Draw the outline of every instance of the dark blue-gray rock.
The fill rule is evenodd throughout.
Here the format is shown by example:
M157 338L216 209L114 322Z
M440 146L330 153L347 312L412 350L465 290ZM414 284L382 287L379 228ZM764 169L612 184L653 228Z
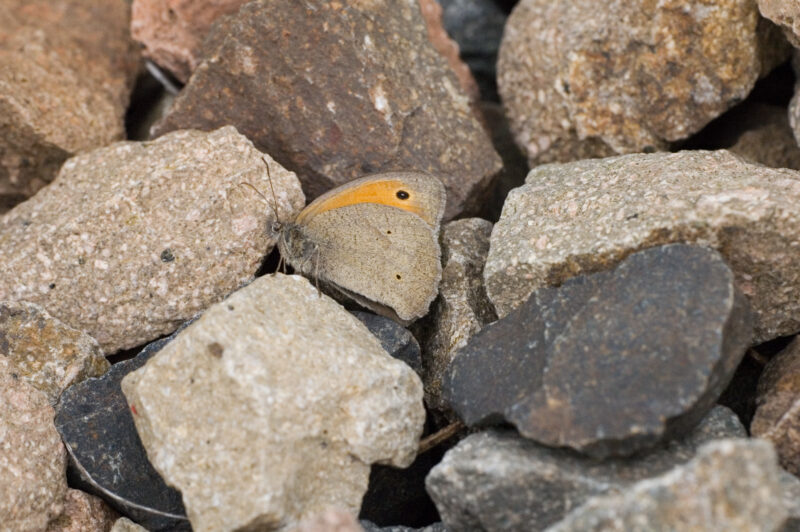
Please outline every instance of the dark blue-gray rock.
M137 432L127 403L120 388L120 382L124 376L140 367L184 329L185 325L170 336L150 343L133 358L116 364L100 378L87 380L69 388L62 395L56 413L55 424L67 449L69 460L68 473L70 484L100 497L122 514L152 531L190 530L180 492L168 486L150 464Z
M391 356L406 363L419 375L422 371L422 359L420 346L413 334L393 320L389 318L368 312L358 311L350 311L353 315L361 321L380 342L383 348Z
M496 78L496 67L497 55L507 14L494 0L438 0L443 9L442 22L448 33L459 45L461 59L469 66L480 88L482 100L498 101Z
M543 529L556 522L594 495L618 492L634 482L661 474L691 459L702 444L717 439L746 437L746 431L733 412L724 407L716 407L684 438L666 443L648 453L624 459L616 458L600 462L565 449L552 449L523 438L511 430L490 430L468 436L446 454L444 458L431 472L426 480L426 487L434 501L448 530L530 531Z
M708 412L727 385L752 338L751 316L747 300L734 285L734 276L719 253L708 248L675 244L634 253L612 270L570 279L559 287L538 289L526 302L500 320L482 329L455 358L444 379L444 394L467 425L486 424L508 420L525 436L550 446L566 446L594 456L627 455L655 445L658 441L688 432Z

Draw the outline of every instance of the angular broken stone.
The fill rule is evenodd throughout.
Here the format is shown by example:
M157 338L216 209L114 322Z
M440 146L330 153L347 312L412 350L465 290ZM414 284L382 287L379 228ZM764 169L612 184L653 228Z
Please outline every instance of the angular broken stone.
M416 528L399 525L395 526L380 527L369 521L361 520L360 522L365 532L447 532L447 531L442 522L438 522L424 527Z
M102 498L123 515L129 516L153 531L168 530L189 530L180 492L168 486L151 465L137 433L130 410L120 387L121 378L142 366L177 335L185 325L170 336L152 342L131 359L116 363L100 378L87 380L68 389L63 393L55 417L56 427L66 447L69 459L70 483Z
M370 173L401 169L426 171L442 179L448 192L447 219L479 205L481 192L487 189L502 164L445 59L432 46L418 3L372 0L342 7L342 3L317 0L294 2L259 0L246 4L237 14L219 21L204 44L204 58L162 122L154 128L154 135L185 128L210 129L231 123L260 149L300 176L307 195L313 198L335 186Z
M309 518L303 521L295 527L293 527L287 532L365 532L353 514L336 508L329 508L316 515Z
M0 354L8 358L20 377L35 388L45 393L51 405L55 405L64 389L90 377L97 377L103 374L110 366L97 342L86 334L63 323L50 315L40 306L24 302L0 302Z
M45 0L4 0L0 6L0 144L0 213L31 195L53 179L64 160L77 152L104 145L124 137L124 116L129 96L138 67L138 53L128 31L130 16L126 2L109 2L105 0L67 0L60 2Z
M272 244L266 229L276 215L269 204L277 200L280 219L290 219L304 205L298 179L259 151L231 126L212 132L180 131L146 143L124 142L82 154L66 161L55 182L31 199L0 218L0 300L26 300L40 305L58 319L93 336L107 353L139 345L173 331L179 324L252 279ZM264 160L270 163L271 186ZM270 200L265 201L253 188Z
M181 82L186 82L199 62L202 42L214 22L222 16L234 13L248 0L133 0L131 8L131 37L143 44L143 55L169 71Z
M629 256L613 270L570 279L557 288L543 288L534 292L526 302L498 321L480 330L454 358L443 380L444 395L467 425L508 420L525 436L550 446L565 446L599 457L630 454L690 430L710 409L725 388L750 343L752 332L751 318L746 298L735 287L733 274L718 252L704 247L674 244L641 251Z
M64 508L64 498L67 492L66 471L66 458L63 445L53 424L53 409L49 404L44 393L34 388L21 378L8 358L0 356L0 514L3 528L10 531L23 530L45 530L49 521L60 515Z
M716 441L704 445L690 462L656 478L641 481L620 493L595 497L571 513L561 522L549 528L547 532L566 532L652 530L778 530L788 515L783 503L779 469L774 451L768 442L750 439Z
M449 222L443 227L440 237L442 251L443 273L439 288L439 296L434 302L429 315L425 320L423 337L425 374L423 380L425 385L426 405L432 409L442 411L449 410L448 404L441 396L441 386L444 373L459 349L463 347L472 336L484 326L497 318L483 288L483 267L488 250L492 224L480 217Z
M418 342L412 333L390 318L363 311L350 311L354 316L360 320L379 341L384 350L392 357L402 361L419 374L422 372L422 365L421 350Z
M640 154L541 166L530 171L525 185L510 192L502 216L494 228L484 273L487 294L502 318L540 287L558 285L572 277L611 268L633 251L674 242L694 243L718 249L734 272L738 288L750 298L755 318L755 342L759 342L800 331L800 270L795 266L800 258L800 212L795 208L800 199L800 173L786 169L774 169L752 164L725 151L687 151L670 154Z
M800 47L800 7L795 1L789 0L757 0L758 8L762 16L770 20L781 27L786 37L795 48Z
M448 530L464 530L527 531L541 530L556 522L594 495L619 492L634 482L659 475L689 460L702 444L720 438L745 438L746 432L734 413L724 407L715 407L697 427L683 438L674 440L647 453L624 459L611 459L600 462L566 450L548 448L526 439L511 430L490 430L469 436L448 452L426 479L426 486L437 507Z
M145 528L130 520L124 517L117 520L114 524L110 530L110 532L149 532Z
M57 518L49 523L46 532L105 532L110 529L119 515L101 499L76 489L69 489L64 500L64 512Z
M796 338L788 346L769 361L765 367L758 384L757 408L751 424L751 432L753 436L769 440L774 444L782 466L794 475L800 475L800 342Z
M751 0L678 2L608 1L598 10L595 0L556 2L545 0L521 0L508 18L498 56L498 88L518 144L526 151L531 165L631 152L666 149L670 143L687 137L740 101L750 92L762 69L757 7Z
M209 309L143 367L123 378L122 387L150 461L168 483L181 491L189 519L196 530L238 529L257 524L264 527L290 526L333 506L356 514L367 485L370 464L377 462L405 467L414 459L424 419L421 381L409 367L387 355L375 337L359 321L301 277L278 274L261 277Z

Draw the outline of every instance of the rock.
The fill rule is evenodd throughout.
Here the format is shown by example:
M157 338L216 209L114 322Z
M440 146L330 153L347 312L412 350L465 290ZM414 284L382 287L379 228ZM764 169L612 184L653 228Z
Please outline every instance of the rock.
M138 54L128 33L129 7L125 2L108 2L104 0L67 0L59 3L46 0L5 0L0 7L0 34L4 35L0 49L0 213L31 195L53 179L64 160L80 151L105 145L124 136L124 114L138 67Z
M686 138L749 94L762 69L757 29L758 12L752 0L679 2L611 1L598 10L593 0L554 2L547 0L521 0L508 18L499 52L497 67L499 91L518 143L526 151L531 165L638 151L665 150L671 142Z
M418 342L412 333L390 318L363 311L350 311L354 316L360 320L379 341L384 350L392 357L402 361L419 374L422 372L422 363L421 350Z
M122 514L131 517L151 530L189 530L180 492L166 485L150 463L137 433L130 410L120 387L121 378L139 368L175 337L185 324L170 336L152 342L131 359L116 363L100 379L89 379L66 390L62 395L55 417L56 427L66 447L70 462L69 467L71 484L103 498Z
M48 525L46 532L106 532L111 528L118 516L116 512L107 505L103 500L76 489L69 489L64 500L65 509L62 514Z
M483 100L498 101L495 66L506 15L494 0L438 0L443 9L442 22L447 32L457 43L460 49L461 59L466 62L480 87Z
M544 447L522 437L512 430L490 430L468 436L446 454L443 460L431 472L426 481L427 489L436 504L448 530L471 530L522 531L541 530L556 522L594 495L619 492L634 482L661 474L689 460L701 445L718 438L746 436L746 431L733 413L724 407L715 407L695 430L682 439L672 441L648 453L625 459L612 459L601 462L564 450Z
M364 530L354 516L354 515L348 512L331 508L324 511L302 522L297 526L291 529L291 532L364 532Z
M380 527L369 521L361 520L360 522L365 532L447 532L442 522L438 522L421 528L415 528L403 526L396 526Z
M45 393L51 405L55 405L64 389L87 378L101 376L110 366L96 341L81 331L68 326L50 315L40 306L24 302L0 302L0 354L8 358L14 366L15 373L33 387Z
M759 342L800 331L800 273L795 266L800 257L800 246L796 246L800 225L795 206L800 199L800 174L794 171L763 168L722 150L713 152L689 151L670 154L641 154L536 167L529 174L525 185L510 192L500 220L494 228L484 273L487 293L501 318L527 298L533 290L560 284L570 277L608 269L637 250L674 242L694 243L718 249L735 274L737 286L750 299L755 315L755 342Z
M406 467L414 458L424 419L421 382L410 368L385 354L377 339L359 321L301 277L276 274L260 278L209 309L147 364L124 378L121 384L149 459L170 485L180 490L194 530L226 530L250 527L292 526L332 506L355 514L366 489L371 462Z
M492 224L484 219L473 218L450 222L445 225L440 236L442 251L443 273L439 288L439 296L434 302L426 324L423 339L425 372L423 380L428 408L449 413L449 404L440 396L443 375L459 349L463 347L472 336L484 326L497 318L483 288L482 272L488 248Z
M780 474L780 481L782 488L782 501L789 515L781 531L784 532L797 532L800 528L800 479L793 475L781 469Z
M786 37L794 47L800 48L800 6L795 2L788 0L757 0L758 8L762 16L770 20L782 28Z
M733 274L719 253L704 247L677 244L648 249L629 256L613 270L570 279L558 288L540 288L522 305L502 319L482 329L455 355L442 384L445 398L467 424L493 423L503 418L515 425L521 434L546 445L565 446L599 457L630 454L690 430L711 408L725 388L748 347L752 330L748 301L735 287Z
M480 93L479 88L468 66L460 59L458 43L452 40L443 26L442 13L442 6L435 0L418 0L421 13L426 23L429 40L436 50L444 57L456 76L463 92L469 97L471 101L476 102L480 100Z
M200 61L201 46L204 38L215 21L222 16L235 13L248 0L133 0L132 7L131 36L143 45L143 55L169 71L179 80L185 83Z
M641 481L621 493L595 497L567 516L563 521L548 529L548 532L586 531L677 530L755 530L771 531L779 529L787 515L781 496L779 472L774 451L767 442L755 440L722 440L706 444L690 462L659 477Z
M800 170L800 148L795 140L785 108L760 104L751 109L754 114L753 121L758 120L751 127L741 133L735 143L730 147L730 151L754 162L775 168L789 168L795 170Z
M282 219L289 219L304 204L297 178L254 149L251 143L229 126L213 132L181 131L147 143L123 142L76 156L65 163L55 182L31 199L0 218L0 271L0 300L25 300L41 305L56 318L93 336L107 353L136 346L170 332L193 315L252 279L272 244L265 229L274 218L273 211L251 187L271 195L264 159L271 163L271 176Z
M163 121L154 128L154 135L185 128L210 129L232 123L259 148L299 175L310 199L335 186L369 173L401 169L426 171L441 178L448 191L446 219L476 207L502 164L445 59L430 45L426 26L416 3L373 0L343 7L341 3L313 0L294 2L260 0L248 3L235 15L218 22L204 44L204 58Z
M15 373L15 368L6 357L0 357L0 458L0 513L4 530L45 531L48 522L60 515L64 508L64 498L67 492L65 451L58 434L53 425L53 408L48 404L46 395L29 385Z
M757 408L751 426L752 436L770 440L774 445L782 466L794 475L800 475L800 342L796 339L767 363L758 384Z
M119 519L118 519L110 530L110 532L149 532L145 528L124 517Z

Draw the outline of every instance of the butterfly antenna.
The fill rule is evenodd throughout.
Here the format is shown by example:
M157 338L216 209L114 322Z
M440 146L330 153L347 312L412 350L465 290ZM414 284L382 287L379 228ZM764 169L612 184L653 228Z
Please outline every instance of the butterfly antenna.
M280 222L280 221L277 209L278 204L276 194L275 194L273 182L271 178L270 166L264 157L262 155L262 160L266 167L268 176L268 180L273 198L273 209L275 216L276 221Z

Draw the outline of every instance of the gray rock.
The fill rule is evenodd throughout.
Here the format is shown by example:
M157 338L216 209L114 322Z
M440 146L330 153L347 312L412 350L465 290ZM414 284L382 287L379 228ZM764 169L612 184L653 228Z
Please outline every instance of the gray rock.
M394 526L380 527L369 521L361 520L360 522L365 532L446 532L446 530L443 523L439 522L421 528L417 528L402 526Z
M670 154L641 154L541 166L530 171L525 185L510 192L500 221L495 225L484 273L487 293L502 318L540 287L558 285L573 276L610 269L629 254L642 249L674 242L694 243L718 249L735 274L737 287L750 299L755 315L755 342L759 342L800 331L800 271L795 267L800 257L800 217L795 205L800 201L800 174L794 171L773 169L749 163L723 150L713 152L689 151Z
M31 199L0 218L0 300L24 300L39 304L58 319L93 336L107 353L136 346L175 330L179 324L252 279L272 244L265 229L274 218L274 211L246 182L273 201L264 159L270 162L271 174L281 219L289 219L304 205L298 178L253 148L251 143L230 126L213 132L183 131L146 143L124 142L81 154L65 162L55 182Z
M782 488L782 499L785 507L789 515L780 531L785 532L796 532L800 531L800 479L793 475L787 472L782 470L780 474L780 481Z
M549 528L547 532L624 531L722 530L774 531L781 527L787 515L783 502L776 456L770 444L759 440L721 440L706 444L690 462L656 478L641 481L621 493L595 497L571 513L561 522Z
M695 429L682 439L672 441L648 453L625 459L612 459L601 462L580 456L570 451L548 448L521 437L516 432L492 430L468 436L446 454L441 463L432 470L426 481L427 490L434 500L448 530L539 531L563 518L567 513L595 495L619 492L634 482L661 474L689 460L702 444L719 438L746 437L746 431L733 412L723 407L715 407Z
M361 321L380 342L384 350L391 356L406 363L410 367L419 374L422 372L422 359L420 346L413 334L395 321L389 318L368 312L358 311L350 311L353 315Z
M304 191L311 198L362 175L384 171L413 169L428 172L442 179L448 194L446 219L474 208L502 165L445 58L432 46L418 3L375 0L353 4L342 10L340 3L317 0L286 2L282 0L257 0L247 4L235 15L219 21L204 43L204 58L162 122L155 126L154 135L185 128L210 129L232 123L259 148L302 177Z
M702 247L677 244L643 250L628 257L613 270L567 280L561 287L539 289L522 305L498 321L484 328L455 356L443 383L444 395L468 425L508 420L525 436L548 445L565 446L599 457L629 454L654 445L657 441L687 432L706 414L725 388L750 343L752 328L747 299L735 288L733 275L718 252Z
M67 492L66 471L66 455L60 438L53 424L53 409L49 404L44 393L32 387L17 375L14 367L6 357L0 357L0 511L2 529L12 531L44 531L51 520L61 515L64 509L64 498Z
M368 481L370 463L383 463L405 468L414 459L424 419L421 381L407 365L388 356L365 326L301 277L277 274L260 278L209 309L145 365L122 380L122 387L150 460L166 481L180 490L194 530L236 529L257 524L264 527L291 526L332 506L356 514Z
M0 355L6 356L12 363L17 374L24 380L47 395L49 403L54 406L65 389L88 378L101 376L110 366L96 341L83 332L68 326L50 315L40 306L24 302L0 302Z
M753 115L750 119L753 125L741 133L729 150L734 153L752 161L774 168L789 168L795 170L800 170L800 147L795 139L785 107L757 104L752 106L750 111Z

